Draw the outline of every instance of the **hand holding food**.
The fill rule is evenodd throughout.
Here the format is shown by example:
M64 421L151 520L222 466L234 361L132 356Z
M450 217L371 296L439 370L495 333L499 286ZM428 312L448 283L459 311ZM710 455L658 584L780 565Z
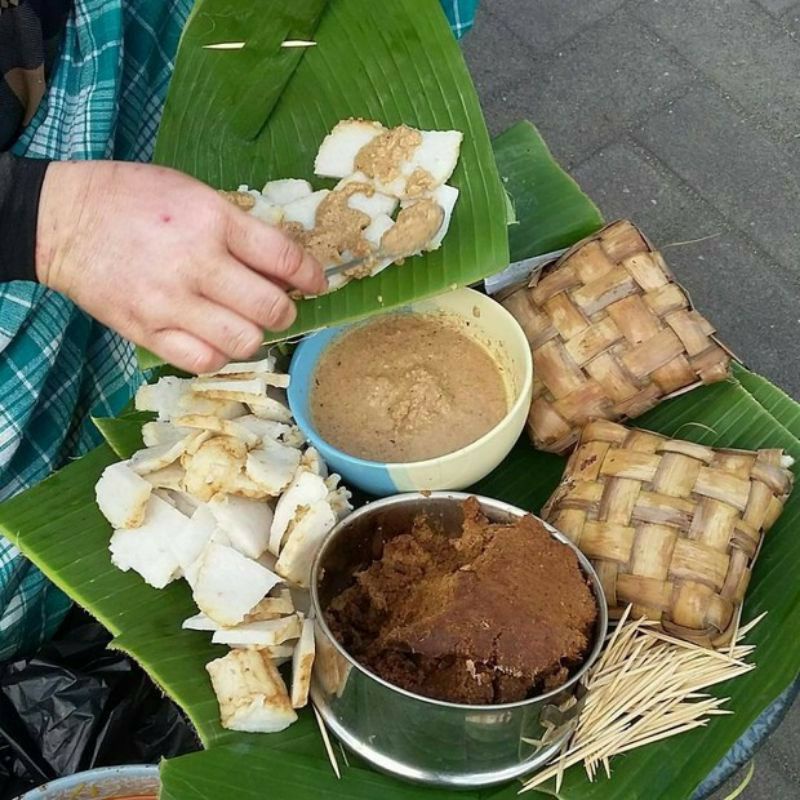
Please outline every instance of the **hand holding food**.
M242 213L201 182L173 170L149 165L106 162L51 163L46 176L40 202L37 249L37 274L40 282L66 295L95 318L177 366L195 373L213 371L231 359L250 357L262 343L264 329L283 330L293 323L296 312L286 290L293 289L312 294L324 291L326 282L317 262L285 234Z

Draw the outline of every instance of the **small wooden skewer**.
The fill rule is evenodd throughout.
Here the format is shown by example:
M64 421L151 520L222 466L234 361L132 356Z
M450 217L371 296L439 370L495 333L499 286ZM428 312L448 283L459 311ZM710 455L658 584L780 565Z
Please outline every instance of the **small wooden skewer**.
M338 780L341 779L341 773L324 721L315 705L311 704L327 754L333 770Z
M710 650L693 643L675 639L655 628L650 620L629 621L629 606L623 614L617 627L607 638L605 648L599 662L584 682L588 692L583 710L568 741L548 767L525 783L520 793L529 791L554 778L556 794L560 791L566 770L581 762L590 781L602 770L610 778L612 757L684 732L707 726L712 717L734 713L724 707L729 698L718 698L706 692L709 687L751 671L756 666L743 660L753 652L753 646L743 644L743 638L763 616L744 626L738 627L730 647L723 652Z

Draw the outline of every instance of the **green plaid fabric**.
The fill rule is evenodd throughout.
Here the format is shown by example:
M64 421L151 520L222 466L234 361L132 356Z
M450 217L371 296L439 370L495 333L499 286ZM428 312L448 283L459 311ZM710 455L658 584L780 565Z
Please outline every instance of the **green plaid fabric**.
M129 399L141 381L131 345L98 324L63 297L33 283L15 282L0 286L0 501L24 490L97 444L100 439L88 415L116 414ZM76 0L65 30L59 62L44 101L12 150L18 155L56 159L96 159L149 160L181 32L193 0ZM14 544L0 537L0 660L37 646L54 632L69 608L69 600L20 554ZM80 531L65 532L65 547L70 535L80 536Z
M440 0L444 9L451 27L457 38L460 38L468 32L473 26L479 2L479 0Z
M0 286L0 501L21 492L98 444L100 438L89 417L114 415L124 406L144 378L137 369L132 346L85 314L65 298L33 283L16 282ZM180 34L194 0L77 0L65 32L60 58L48 92L32 121L13 148L16 155L64 160L113 158L121 160L150 161ZM69 609L70 601L24 558L13 543L0 537L0 661L33 649L52 635ZM455 34L460 37L471 27L478 0L441 0ZM65 547L70 535L80 535L80 531L65 532Z

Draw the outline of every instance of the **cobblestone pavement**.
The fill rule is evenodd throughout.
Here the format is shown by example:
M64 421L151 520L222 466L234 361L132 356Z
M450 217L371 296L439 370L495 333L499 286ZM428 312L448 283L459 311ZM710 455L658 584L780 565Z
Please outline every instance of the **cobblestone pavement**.
M668 261L700 310L712 319L724 341L747 363L800 400L800 257L800 34L800 0L486 0L464 48L493 133L524 116L537 124L554 153L610 219L624 216L635 220L658 246L675 245L666 250ZM756 758L755 774L741 800L787 800L800 796L800 705L796 705ZM717 796L722 800L743 779L740 774Z

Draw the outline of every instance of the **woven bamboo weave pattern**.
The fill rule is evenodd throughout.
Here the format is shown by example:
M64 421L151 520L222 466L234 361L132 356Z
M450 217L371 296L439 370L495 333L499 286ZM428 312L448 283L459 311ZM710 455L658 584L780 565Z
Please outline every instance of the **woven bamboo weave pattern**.
M589 423L569 459L561 482L543 510L543 517L570 538L594 564L602 582L612 617L618 617L629 603L633 603L633 614L660 621L665 632L707 646L721 646L730 640L764 533L775 523L792 488L793 476L782 450L737 451L715 449L602 420Z
M562 453L576 442L580 429L591 417L617 420L636 417L677 392L727 377L730 355L713 337L714 329L692 306L684 290L676 284L664 260L632 222L619 220L579 243L525 286L501 300L526 331L534 361L533 399L527 429L536 448Z

